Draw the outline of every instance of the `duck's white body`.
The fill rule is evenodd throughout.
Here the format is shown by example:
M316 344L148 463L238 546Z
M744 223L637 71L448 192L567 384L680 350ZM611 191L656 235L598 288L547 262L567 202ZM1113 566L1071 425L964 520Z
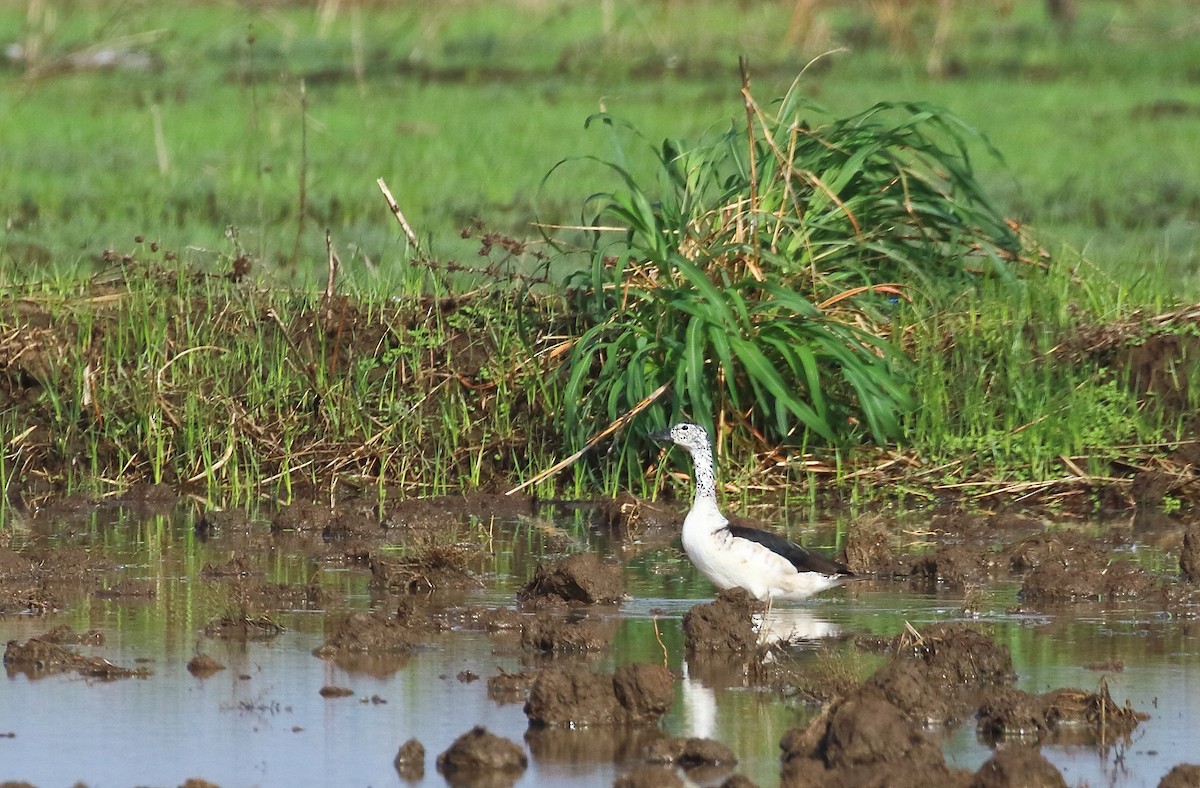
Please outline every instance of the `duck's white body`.
M699 425L684 423L651 437L673 442L688 449L694 461L695 492L692 506L685 519L682 531L683 547L691 561L719 589L742 588L757 600L801 600L840 584L851 574L844 566L815 555L777 535L755 529L730 525L719 509L716 498L714 469L711 446L706 431Z

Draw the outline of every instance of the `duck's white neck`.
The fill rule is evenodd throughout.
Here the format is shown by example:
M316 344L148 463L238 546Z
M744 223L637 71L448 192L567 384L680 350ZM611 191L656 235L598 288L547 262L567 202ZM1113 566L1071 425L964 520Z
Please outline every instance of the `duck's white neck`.
M708 444L701 447L689 447L694 466L695 487L692 512L710 509L714 512L718 511L714 465L712 451Z

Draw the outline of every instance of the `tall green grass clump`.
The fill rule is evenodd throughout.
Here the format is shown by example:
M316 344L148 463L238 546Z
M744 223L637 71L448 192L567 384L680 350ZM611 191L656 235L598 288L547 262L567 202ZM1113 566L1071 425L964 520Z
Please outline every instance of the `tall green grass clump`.
M913 407L911 364L901 348L893 316L898 299L934 300L982 277L1010 279L1020 270L1020 239L983 195L974 177L966 145L979 137L947 111L919 103L880 103L856 115L815 124L809 118L827 115L794 86L768 113L744 90L748 119L713 139L696 143L668 140L655 150L657 178L642 178L618 162L604 163L619 179L622 188L590 198L591 264L568 282L586 325L572 349L561 417L564 429L576 443L631 409L665 383L672 392L648 407L645 422L666 423L684 415L716 429L720 440L733 431L754 438L750 448L816 444L839 447L867 440L882 444L902 437L904 415ZM618 135L630 130L606 114L588 120Z

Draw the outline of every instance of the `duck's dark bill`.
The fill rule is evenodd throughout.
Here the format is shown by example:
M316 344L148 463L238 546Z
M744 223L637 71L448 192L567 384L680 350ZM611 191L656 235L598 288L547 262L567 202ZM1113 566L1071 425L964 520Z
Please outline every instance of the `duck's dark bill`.
M669 429L648 434L648 437L653 440L660 441L673 441L671 434Z

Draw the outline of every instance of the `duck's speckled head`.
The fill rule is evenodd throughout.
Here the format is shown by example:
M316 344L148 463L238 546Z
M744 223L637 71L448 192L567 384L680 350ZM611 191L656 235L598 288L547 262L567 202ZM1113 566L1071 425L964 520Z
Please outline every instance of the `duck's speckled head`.
M686 448L690 451L710 451L711 447L708 434L704 428L694 423L683 422L675 425L669 429L649 435L650 439L671 442Z

